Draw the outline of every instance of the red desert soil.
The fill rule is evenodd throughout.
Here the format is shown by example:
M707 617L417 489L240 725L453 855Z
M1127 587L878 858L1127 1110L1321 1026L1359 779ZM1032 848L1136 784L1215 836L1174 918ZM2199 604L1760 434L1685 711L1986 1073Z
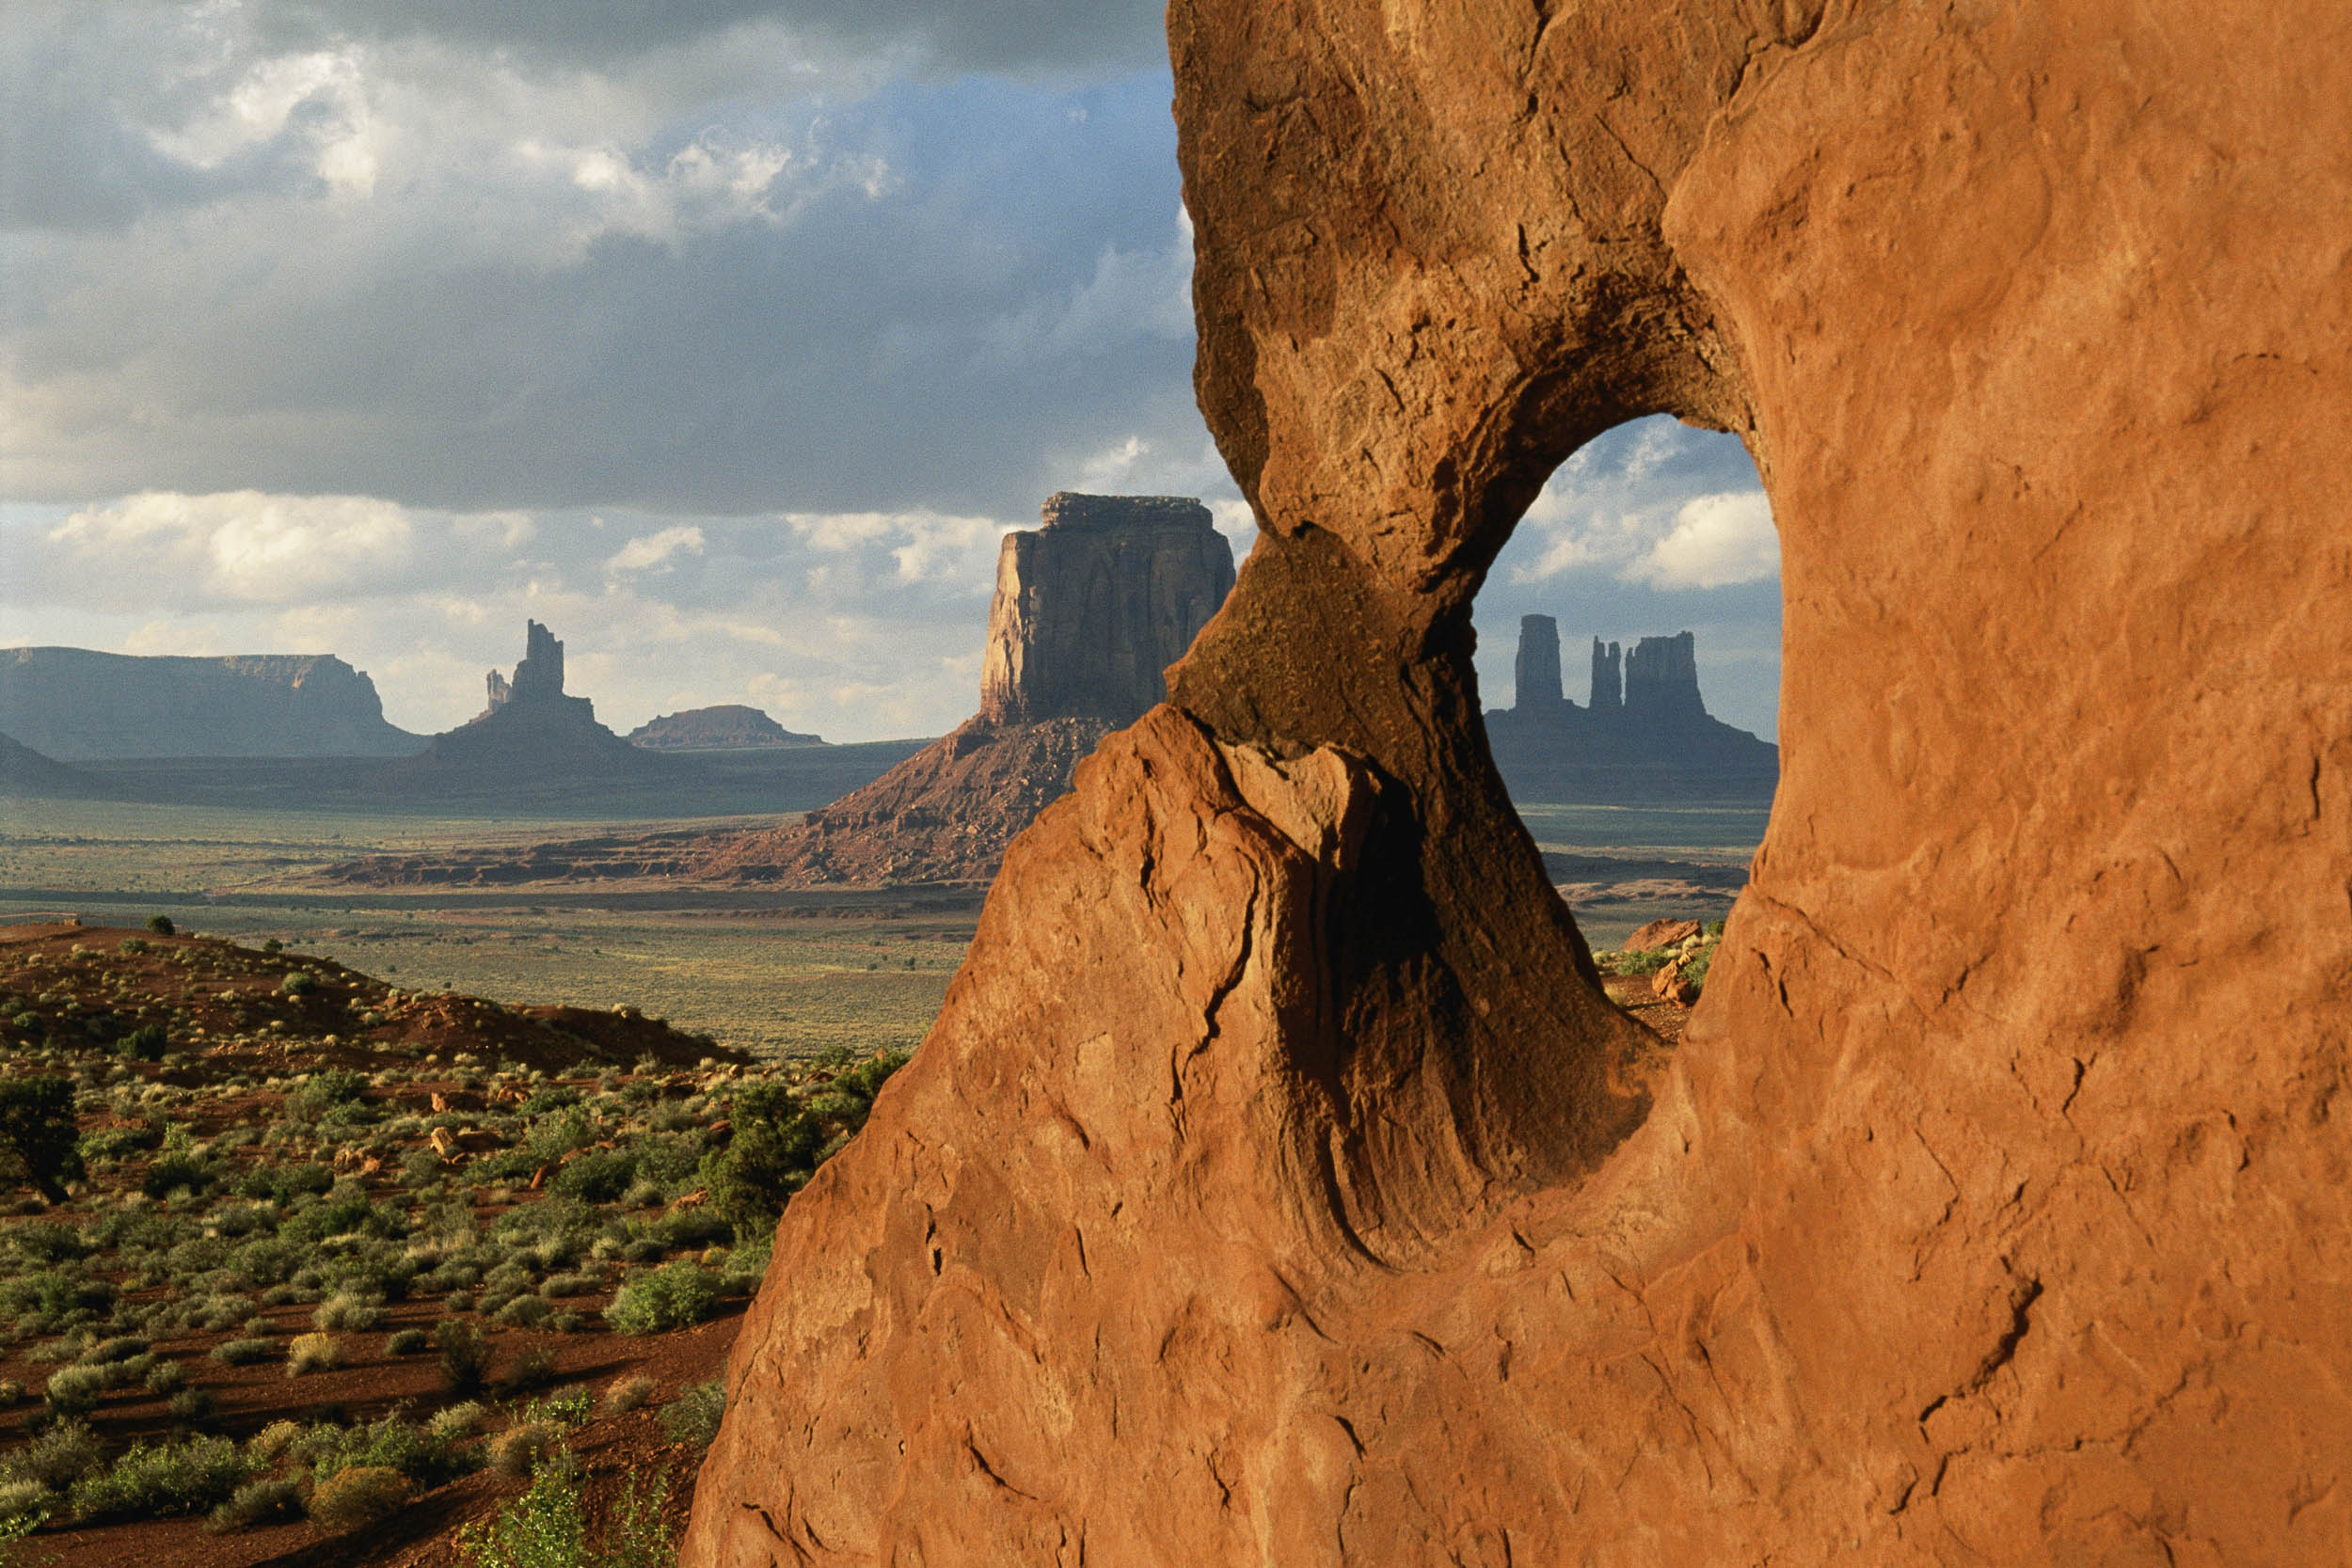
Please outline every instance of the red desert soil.
M419 1199L401 1180L401 1164L432 1149L431 1124L456 1128L431 1190L471 1196L473 1219L485 1236L500 1217L545 1201L572 1155L484 1188L481 1164L507 1148L528 1096L625 1096L654 1109L723 1092L743 1075L742 1056L630 1012L509 1007L461 994L410 994L318 958L132 930L50 924L0 928L0 1066L9 1077L60 1071L103 1087L110 1108L94 1110L86 1087L80 1127L86 1148L116 1148L60 1206L27 1197L0 1219L0 1286L26 1272L25 1255L8 1243L19 1225L87 1226L125 1211L167 1225L185 1213L193 1235L225 1196L179 1188L151 1201L138 1188L164 1152L223 1141L236 1171L299 1164L325 1167L347 1193L396 1211ZM436 1353L387 1354L388 1337L453 1316L440 1291L384 1301L379 1323L342 1335L342 1365L290 1378L283 1355L238 1367L209 1357L229 1339L263 1336L278 1344L312 1329L316 1297L236 1307L236 1325L142 1334L153 1359L177 1361L215 1407L193 1423L174 1421L163 1396L135 1383L106 1390L87 1418L111 1462L130 1444L197 1433L245 1441L278 1420L369 1422L400 1411L418 1422L450 1402ZM670 1443L655 1417L661 1404L720 1374L745 1305L738 1298L694 1326L632 1338L610 1331L599 1314L633 1270L602 1264L595 1286L549 1304L579 1316L572 1333L473 1321L490 1344L494 1383L536 1350L553 1356L552 1375L532 1388L475 1395L493 1406L484 1429L530 1399L581 1386L599 1398L597 1414L567 1440L584 1465L593 1510L627 1478L669 1472L671 1513L681 1520L699 1451ZM338 1537L305 1520L211 1534L193 1517L92 1525L61 1514L8 1560L76 1568L453 1562L455 1529L524 1489L525 1481L483 1468L423 1493L383 1525ZM369 1074L358 1100L370 1118L340 1145L332 1123L268 1148L248 1141L281 1117L301 1077L329 1067ZM0 1379L25 1391L0 1413L0 1469L38 1433L45 1380L75 1357L34 1354L50 1335L0 1322ZM92 1272L115 1282L117 1312L153 1307L175 1291L100 1253ZM162 1061L125 1060L110 1038L145 1023L163 1027L169 1042ZM614 1381L642 1376L655 1386L640 1409L605 1415L600 1397ZM715 1109L687 1132L705 1142L726 1134ZM306 995L282 989L293 973L316 976ZM822 1082L827 1074L803 1067L791 1082Z

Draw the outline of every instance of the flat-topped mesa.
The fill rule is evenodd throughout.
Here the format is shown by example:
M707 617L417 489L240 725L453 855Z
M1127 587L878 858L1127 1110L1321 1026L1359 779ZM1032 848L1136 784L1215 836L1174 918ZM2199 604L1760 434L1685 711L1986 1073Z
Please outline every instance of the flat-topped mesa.
M1235 582L1232 550L1202 503L1187 497L1099 496L1061 491L1043 502L1041 529L1009 533L1003 541L983 665L980 720L998 726L1075 716L1129 724L1166 696L1165 668L1181 657Z
M1515 703L1519 709L1556 708L1565 702L1561 666L1558 626L1554 617L1531 613L1522 617L1515 668Z
M1624 705L1629 714L1646 719L1697 718L1706 715L1696 673L1694 635L1688 630L1670 637L1645 637L1626 653L1624 671Z

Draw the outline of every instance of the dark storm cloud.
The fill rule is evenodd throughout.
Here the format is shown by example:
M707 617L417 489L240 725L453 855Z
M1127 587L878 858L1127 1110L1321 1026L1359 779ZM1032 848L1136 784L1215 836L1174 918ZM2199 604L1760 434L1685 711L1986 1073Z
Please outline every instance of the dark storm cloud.
M754 24L771 23L855 51L912 45L923 50L935 69L1025 71L1117 64L1130 69L1164 57L1164 7L1139 0L579 0L530 5L485 0L270 0L262 9L263 36L283 48L314 47L349 37L404 40L424 37L465 47L512 50L558 58L601 64Z
M1057 465L1139 431L1192 435L1188 272L1162 75L1045 92L986 77L900 83L857 102L672 119L628 141L518 135L528 124L444 130L456 152L424 158L360 65L307 55L238 82L246 101L304 95L274 123L215 116L173 135L254 171L248 187L120 235L46 236L12 336L15 377L32 418L8 476L19 498L57 499L149 488L365 494L456 508L612 503L698 510L924 506L1025 514Z

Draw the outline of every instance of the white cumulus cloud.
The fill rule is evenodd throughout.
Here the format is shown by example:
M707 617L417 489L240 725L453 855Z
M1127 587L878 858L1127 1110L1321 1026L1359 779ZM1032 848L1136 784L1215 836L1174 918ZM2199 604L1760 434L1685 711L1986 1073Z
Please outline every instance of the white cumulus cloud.
M291 497L246 490L198 496L151 491L74 512L52 531L49 538L93 569L196 578L217 597L250 603L289 603L336 590L351 590L406 567L413 555L413 531L404 509L392 502L364 497Z
M608 569L614 573L649 571L666 566L681 554L701 555L706 547L705 534L699 526L674 526L649 535L632 538L608 561Z
M1673 529L1620 575L1629 580L1675 589L1710 589L1764 580L1778 575L1778 541L1768 499L1760 489L1705 495L1686 502L1676 515Z

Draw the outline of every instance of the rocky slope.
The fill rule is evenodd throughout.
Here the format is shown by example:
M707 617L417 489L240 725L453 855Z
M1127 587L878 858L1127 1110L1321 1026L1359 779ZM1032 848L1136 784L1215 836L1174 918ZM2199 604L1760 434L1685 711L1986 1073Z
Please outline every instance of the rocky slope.
M59 761L179 756L395 756L419 752L425 740L388 723L370 677L333 656L133 657L63 647L0 649L0 729L34 750Z
M0 796L52 799L107 799L120 793L118 785L48 757L5 735L0 735Z
M740 750L777 747L805 747L824 744L819 736L788 731L761 710L741 705L721 705L660 716L630 732L626 738L633 744L652 750Z
M797 887L986 880L993 876L1011 839L1050 801L1066 792L1074 768L1114 726L1103 719L1064 718L998 727L977 718L871 784L790 825L716 844L682 869L690 879L776 883Z
M857 1141L792 1204L731 1366L728 1420L700 1478L684 1562L1145 1563L2328 1563L2352 1557L2351 1115L2352 885L2352 295L2344 286L2352 157L2352 12L2319 0L2002 7L1606 0L1573 8L1394 0L1176 0L1170 14L1206 419L1263 529L1236 589L1145 721L1108 740L1012 848L937 1026ZM1469 607L1505 534L1559 460L1607 425L1660 409L1743 436L1783 533L1783 776L1771 831L1681 1043L1667 1056L1611 1007L1476 736Z

